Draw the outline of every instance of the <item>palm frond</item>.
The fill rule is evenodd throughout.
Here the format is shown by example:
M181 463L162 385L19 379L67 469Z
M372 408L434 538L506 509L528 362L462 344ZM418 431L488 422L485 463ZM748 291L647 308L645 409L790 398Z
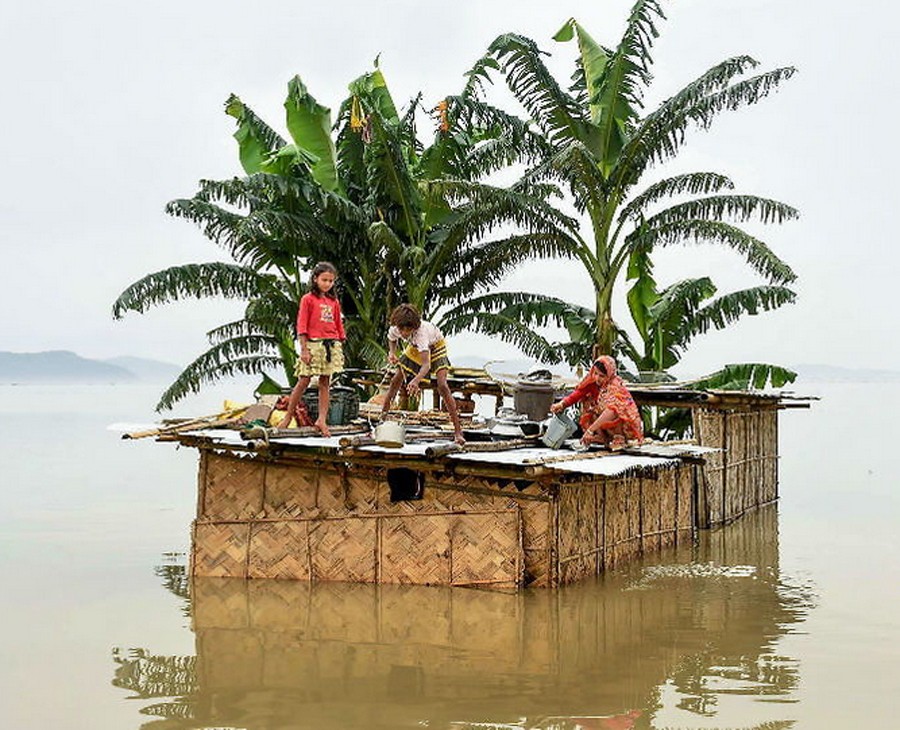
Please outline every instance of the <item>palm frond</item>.
M281 359L277 354L277 344L270 337L256 336L248 336L225 341L212 347L189 364L161 396L156 408L157 411L169 409L177 402L192 393L199 393L203 385L240 374L259 374L282 365Z
M559 86L541 58L543 54L532 40L516 34L506 34L498 37L490 45L487 56L495 58L499 62L509 88L534 121L544 132L549 142L554 145L584 136L587 132L587 120L583 111L571 96Z
M369 118L372 139L366 146L364 158L367 170L366 184L370 198L390 224L411 238L418 237L421 227L421 201L414 178L409 166L408 148L404 146L399 127L391 124L376 114L371 114Z
M501 313L479 312L466 315L447 314L441 321L441 328L451 333L462 331L472 331L499 338L516 347L527 357L543 362L554 364L562 362L560 346L551 342L520 321Z
M736 291L720 296L697 311L687 324L692 336L703 333L712 328L721 330L745 315L753 316L763 311L770 311L796 301L796 293L785 286L760 286Z
M227 340L255 335L260 335L267 334L255 325L245 319L241 319L223 324L213 328L206 333L208 341L213 345L221 344Z
M324 189L334 191L340 188L336 165L336 151L331 135L331 110L319 104L309 92L299 76L295 76L288 84L288 93L284 103L287 127L296 145L312 158L310 174Z
M550 152L550 147L544 138L534 130L529 123L481 100L462 95L446 97L448 130L437 134L435 142L423 152L420 164L424 174L423 179L435 179L446 177L476 180L515 163L530 163L542 159Z
M260 118L233 93L225 102L225 112L236 119L238 128L234 135L239 145L239 155L243 168L248 174L258 172L267 158L277 150L285 145L286 141Z
M764 389L769 385L774 388L780 388L787 384L794 382L797 376L796 372L780 366L763 363L728 364L722 369L700 379L691 382L691 387L698 390L737 390Z
M470 317L477 322L479 313L497 314L499 318L498 323L508 320L516 320L529 329L554 325L566 328L572 342L592 342L594 318L594 312L587 308L551 296L522 292L496 292L491 294L473 298L461 303L454 308L453 312L456 317ZM503 336L502 330L481 329L487 334Z
M661 162L674 156L684 143L687 131L692 127L708 129L715 117L722 112L753 104L777 89L780 84L793 76L796 71L793 67L780 68L722 87L743 70L756 65L756 61L748 57L739 57L725 62L698 79L677 95L664 103L639 123L638 128L621 156L628 161L623 165L620 177L625 186L633 185L650 164Z
M625 245L629 251L638 246L647 246L651 249L658 246L693 243L710 243L724 245L742 255L752 269L774 284L785 284L795 280L796 276L789 266L774 253L766 244L735 226L724 222L692 219L688 220L675 221L654 227L638 228L626 238Z
M435 191L450 202L458 206L458 215L446 224L448 239L452 245L457 245L462 241L472 241L480 239L501 225L515 225L522 229L534 232L550 232L559 231L574 238L577 234L577 222L554 206L547 202L547 194L556 188L515 187L504 188L458 180L442 180L430 184Z
M172 267L147 275L124 290L113 304L112 312L114 319L120 319L128 311L143 313L152 307L188 298L222 297L240 299L248 299L269 286L271 280L260 274L245 267L221 262L189 264Z
M658 212L646 220L651 227L681 220L694 219L721 220L727 218L740 221L747 221L756 216L763 223L773 223L778 224L799 218L799 213L796 208L776 200L750 195L716 195L679 203Z
M726 189L734 189L734 183L726 176L713 172L695 172L670 177L653 184L623 207L618 217L620 222L644 213L648 207L659 201L670 197L687 194L694 195L706 195Z
M616 49L605 65L602 76L596 83L598 89L592 95L591 102L596 110L594 122L599 130L599 142L598 153L605 177L615 165L628 140L629 133L637 118L637 111L642 105L643 90L650 83L651 49L653 41L658 35L653 21L665 17L657 0L638 0L632 8L623 37ZM588 79L588 90L592 90L592 80Z

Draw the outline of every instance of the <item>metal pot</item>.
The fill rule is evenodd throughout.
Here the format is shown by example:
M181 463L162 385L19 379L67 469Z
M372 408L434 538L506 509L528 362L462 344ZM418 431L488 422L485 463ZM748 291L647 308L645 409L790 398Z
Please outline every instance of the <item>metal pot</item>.
M391 421L384 421L376 426L374 430L374 439L377 445L388 448L400 448L405 444L406 430L405 426L399 422Z
M503 420L498 420L489 431L493 439L518 439L523 437L524 433L521 427L515 423Z

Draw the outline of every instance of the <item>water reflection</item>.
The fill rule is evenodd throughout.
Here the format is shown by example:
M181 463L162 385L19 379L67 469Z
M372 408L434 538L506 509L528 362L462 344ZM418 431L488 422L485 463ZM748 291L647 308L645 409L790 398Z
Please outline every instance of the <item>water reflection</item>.
M714 717L727 696L749 703L776 700L761 723L753 712L742 713L742 727L790 727L787 709L798 682L798 663L777 653L776 641L802 621L812 605L810 587L784 583L778 571L777 512L771 507L724 529L703 535L698 545L662 556L665 563L639 565L592 582L554 591L538 590L509 594L437 587L195 579L188 599L196 645L196 657L157 656L146 650L117 651L114 684L151 703L141 710L154 718L143 726L160 730L180 728L392 728L419 725L442 728L644 728L664 726L680 712L694 718ZM185 587L182 565L157 572L170 590L181 596Z

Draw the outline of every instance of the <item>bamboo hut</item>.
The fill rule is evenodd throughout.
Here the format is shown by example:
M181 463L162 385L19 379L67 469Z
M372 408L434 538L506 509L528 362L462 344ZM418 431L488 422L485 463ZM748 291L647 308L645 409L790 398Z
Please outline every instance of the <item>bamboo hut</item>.
M636 449L627 454L561 452L532 446L501 451L444 453L433 444L409 444L397 450L371 445L342 449L340 438L298 437L265 444L246 442L234 430L179 433L178 440L200 450L197 514L193 527L191 574L197 576L426 584L512 588L524 586L554 587L601 574L605 569L692 539L696 528L698 447Z
M428 418L447 416L437 411L418 413L432 432L398 449L382 449L365 436L320 438L312 428L275 434L267 428L255 436L201 420L150 433L198 449L200 456L197 511L192 534L191 576L255 578L516 588L526 586L557 588L694 538L697 529L718 528L778 498L778 412L784 408L809 406L803 399L777 394L690 391L676 388L631 388L640 405L691 408L696 441L674 445L666 443L636 445L623 453L595 452L580 454L536 447L537 441L472 446L457 452ZM501 403L504 394L499 383L467 377L454 384L465 396L486 395Z

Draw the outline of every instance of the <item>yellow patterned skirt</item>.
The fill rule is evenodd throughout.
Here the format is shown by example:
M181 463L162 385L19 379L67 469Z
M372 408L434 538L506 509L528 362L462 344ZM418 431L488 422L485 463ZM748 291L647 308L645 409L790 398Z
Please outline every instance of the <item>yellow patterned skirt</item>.
M309 340L308 345L312 358L308 365L298 356L295 367L295 374L298 378L303 377L322 375L332 375L344 370L344 360L341 340Z

